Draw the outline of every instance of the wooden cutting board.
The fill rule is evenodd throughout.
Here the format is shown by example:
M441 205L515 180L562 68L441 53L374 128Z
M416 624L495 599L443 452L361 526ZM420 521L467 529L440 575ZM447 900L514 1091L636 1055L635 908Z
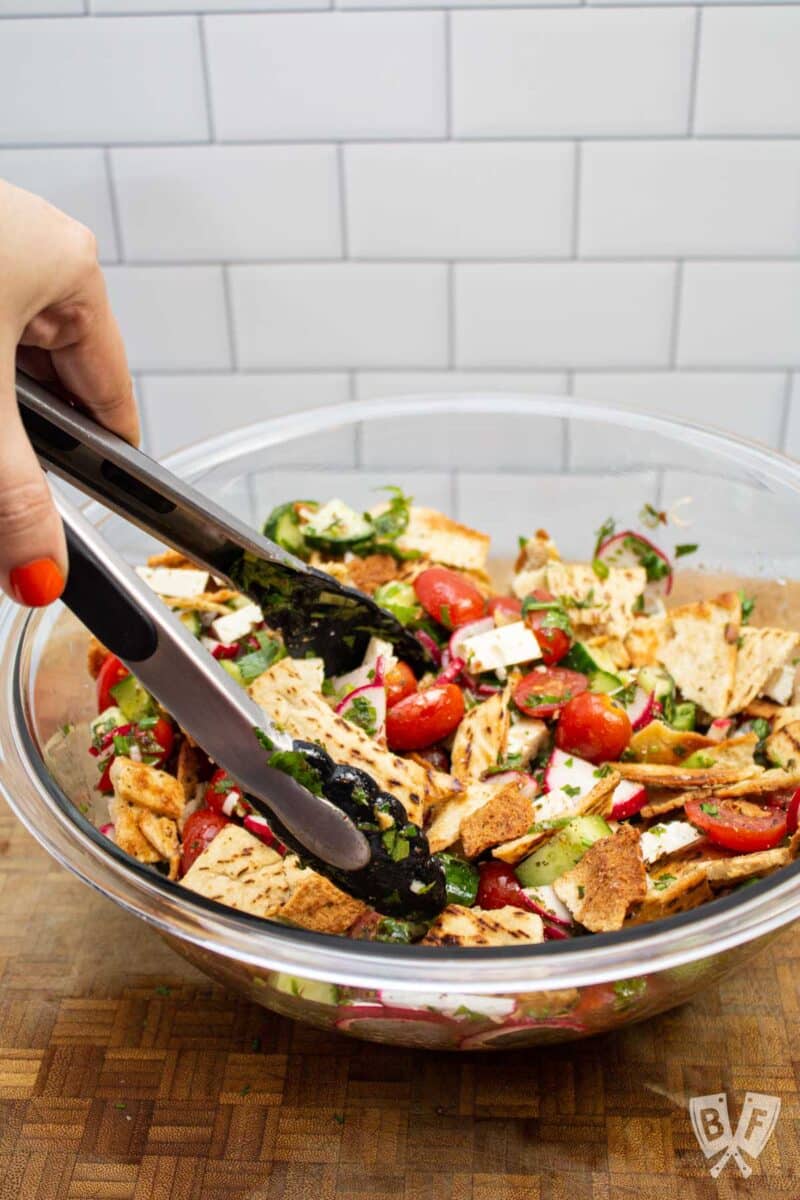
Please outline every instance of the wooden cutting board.
M478 1056L427 1054L371 1045L294 1024L222 991L173 954L150 929L77 882L43 853L4 808L0 810L0 1200L549 1200L688 1200L800 1198L800 948L795 925L748 967L689 1006L611 1036L560 1047ZM687 1107L690 1096L727 1093L735 1123L748 1090L780 1097L782 1109L775 1132L746 1181L732 1161L715 1183L692 1133Z

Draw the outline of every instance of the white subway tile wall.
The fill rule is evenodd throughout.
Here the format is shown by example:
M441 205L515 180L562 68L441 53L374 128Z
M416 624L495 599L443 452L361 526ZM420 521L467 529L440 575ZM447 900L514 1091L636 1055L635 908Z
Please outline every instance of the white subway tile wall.
M270 416L357 399L454 391L566 394L704 421L800 454L800 0L779 4L749 0L305 0L0 0L0 176L41 195L94 229L141 396L147 445L157 453ZM687 443L659 456L647 436L630 436L622 450L595 425L566 428L556 418L543 423L533 446L508 416L476 443L467 426L433 411L424 446L403 421L300 439L284 462L286 484L328 465L346 473L330 482L350 486L363 468L365 495L397 463L425 496L476 516L468 489L486 474L498 526L516 494L535 495L525 469L554 505L559 489L546 476L567 468L586 475L586 509L590 510L591 474L619 462L649 472L659 457L681 471L663 484L678 487L694 463ZM623 498L640 499L647 476L624 476ZM255 493L256 508L274 488L265 474Z

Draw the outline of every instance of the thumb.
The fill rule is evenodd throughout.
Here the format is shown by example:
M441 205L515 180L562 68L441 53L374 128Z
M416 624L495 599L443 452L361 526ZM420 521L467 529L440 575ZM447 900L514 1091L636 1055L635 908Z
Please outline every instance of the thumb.
M0 587L18 603L31 606L47 605L59 597L66 581L67 561L64 533L47 482L25 433L16 403L12 355L0 364L0 419L3 431L0 440Z

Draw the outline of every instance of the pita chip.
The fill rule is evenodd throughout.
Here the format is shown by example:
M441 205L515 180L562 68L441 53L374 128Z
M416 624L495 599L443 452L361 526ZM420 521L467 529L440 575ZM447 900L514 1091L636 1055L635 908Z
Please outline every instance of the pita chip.
M621 762L615 764L615 768L622 777L651 787L676 790L699 788L707 789L741 784L762 769L753 764L746 766L718 766L694 768L647 763Z
M736 665L735 682L728 710L731 714L740 712L765 691L776 673L780 671L797 652L800 637L797 633L777 628L756 628L745 626L742 630Z
M568 564L552 561L546 568L547 588L556 596L562 598L578 637L583 640L593 636L605 636L625 640L635 618L635 606L646 585L646 573L642 567L624 568L610 567L607 579L600 580L590 564Z
M592 932L606 932L620 929L631 907L645 898L647 881L638 831L633 826L624 825L613 835L595 842L586 852L576 866L554 882L553 887L556 894L579 922Z
M581 798L573 799L560 794L548 793L536 798L533 803L533 822L592 814L607 815L611 807L613 794L620 781L620 775L613 770L600 778L588 794ZM493 857L512 864L519 862L538 846L553 836L556 829L534 830L505 842L494 847Z
M501 757L507 739L509 724L509 706L510 692L508 688L502 693L498 693L467 712L456 731L451 754L451 773L463 785L480 778L488 770L496 765Z
M656 870L647 880L647 890L644 900L632 910L626 925L637 925L674 915L697 907L713 898L705 868L692 863L681 868L675 863Z
M438 511L423 507L411 506L408 525L396 543L401 550L415 550L433 562L457 569L482 573L486 571L490 541L488 536L455 521Z
M708 601L701 601L671 610L669 616L672 633L660 649L661 661L673 677L684 697L698 704L713 717L721 717L729 712L736 679L737 647L741 624L741 601L738 593L730 592Z

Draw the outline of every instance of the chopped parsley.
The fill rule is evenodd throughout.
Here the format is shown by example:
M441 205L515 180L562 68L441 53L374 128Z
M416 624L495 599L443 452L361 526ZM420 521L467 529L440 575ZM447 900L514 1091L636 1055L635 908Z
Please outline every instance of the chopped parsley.
M667 512L657 510L654 506L649 503L645 503L639 515L642 523L648 528L654 530L661 524L666 525L668 522Z
M640 564L645 570L648 582L655 582L665 578L672 574L672 568L668 561L658 553L652 546L642 539L633 535L624 538L623 546L635 556Z
M260 728L254 726L254 733L262 747L270 753L269 766L290 776L313 794L319 796L323 795L322 779L317 769L310 764L306 758L300 751L290 750L274 750L274 744L267 734Z
M607 777L612 772L612 768L608 762L593 770L593 776L599 779Z
M642 977L617 981L613 987L615 995L615 1009L621 1011L631 1006L634 1002L645 994L647 990L647 981Z
M687 544L676 544L674 552L676 558L681 558L696 553L699 548L699 544Z
M606 563L599 558L595 557L592 563L592 568L596 576L602 581L607 580L610 574L610 569Z
M570 798L575 798L581 794L581 788L578 786L567 785L562 785L561 791L565 793Z
M601 546L615 533L616 527L616 523L614 519L610 517L607 518L596 532L596 539L593 554L593 559L596 559Z
M719 815L719 810L717 805L709 802L702 802L700 806L701 811L710 816L715 817Z
M755 598L747 597L743 590L738 593L740 598L742 615L741 620L744 625L748 624L755 608L757 603Z
M346 719L371 735L376 732L378 724L378 717L375 705L365 696L361 695L353 698L343 713Z
M676 877L674 875L666 874L661 874L654 882L654 888L659 891L666 890L670 885L676 881Z
M585 887L582 885L578 885L577 890L577 894L579 899L583 899L585 895Z

